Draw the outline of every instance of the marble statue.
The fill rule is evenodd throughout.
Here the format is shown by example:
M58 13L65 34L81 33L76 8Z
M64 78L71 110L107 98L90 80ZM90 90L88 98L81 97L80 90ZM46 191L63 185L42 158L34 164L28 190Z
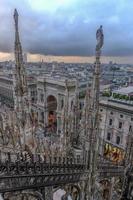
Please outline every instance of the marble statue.
M102 24L98 30L97 29L96 36L97 41L96 50L97 52L101 50L102 47L104 42L104 37L103 33Z

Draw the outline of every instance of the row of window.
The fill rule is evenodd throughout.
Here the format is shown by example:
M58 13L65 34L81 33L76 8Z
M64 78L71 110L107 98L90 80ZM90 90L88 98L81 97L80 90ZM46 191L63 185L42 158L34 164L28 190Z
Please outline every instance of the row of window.
M120 116L120 118L123 118L124 117L121 113ZM113 115L114 114L111 110L110 114Z
M37 96L37 92L35 91L31 91L30 95L31 93L31 96Z
M81 111L84 105L83 101L82 103L81 101L79 104L79 108ZM65 100L61 99L61 103L60 106L61 104L61 109L63 109L64 105L64 101ZM72 100L71 102L71 110L73 108L73 104L74 104Z
M122 122L119 122L118 127L120 129L122 129L122 124L123 126ZM109 125L111 126L113 124L113 120L111 119L109 119Z
M112 137L112 135L109 131L107 134L107 140L110 141ZM116 144L118 144L119 145L121 141L121 140L120 136L117 136L116 139Z
M119 115L121 119L122 118L125 116L122 114ZM111 110L110 114L113 115L114 114ZM131 121L133 121L133 117L131 117ZM103 112L103 109L100 109L101 112Z

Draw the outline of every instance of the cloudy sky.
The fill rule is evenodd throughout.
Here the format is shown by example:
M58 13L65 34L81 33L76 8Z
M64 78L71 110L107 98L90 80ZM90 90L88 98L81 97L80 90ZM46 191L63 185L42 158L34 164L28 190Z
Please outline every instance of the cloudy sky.
M14 44L14 24L12 15L13 15L14 8L17 8L19 15L19 24L21 40L24 52L30 52L30 58L39 58L38 54L41 55L68 56L84 57L89 56L93 56L96 43L95 34L97 28L102 24L104 29L105 40L104 44L103 53L104 58L115 59L121 62L128 62L133 63L133 0L0 0L0 59L6 59L10 55L9 53L13 52Z

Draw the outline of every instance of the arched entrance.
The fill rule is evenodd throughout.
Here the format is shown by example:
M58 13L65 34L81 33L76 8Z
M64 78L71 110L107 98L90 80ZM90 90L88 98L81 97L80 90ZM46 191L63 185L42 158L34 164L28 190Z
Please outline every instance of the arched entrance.
M53 95L49 95L47 98L47 102L48 116L48 124L49 128L50 128L55 132L57 129L57 118L56 114L57 106L57 100Z

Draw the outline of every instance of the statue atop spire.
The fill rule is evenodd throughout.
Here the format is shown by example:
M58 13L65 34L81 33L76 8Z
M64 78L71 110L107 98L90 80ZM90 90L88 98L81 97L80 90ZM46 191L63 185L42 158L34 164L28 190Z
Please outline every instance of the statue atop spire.
M86 101L86 105L90 108L87 108L87 113L86 115L88 119L87 120L88 132L87 136L89 141L87 145L88 145L88 152L87 162L87 166L89 169L88 181L86 187L85 191L86 191L87 200L95 200L95 193L97 189L96 179L98 170L97 165L98 167L99 149L99 138L100 133L99 124L100 119L99 114L99 98L100 88L99 90L100 84L100 61L101 49L103 45L104 41L104 37L102 27L101 25L100 27L96 32L96 36L97 42L95 50L96 52L96 60L94 66L94 71L92 85L89 98L87 98L88 104L88 105ZM89 93L89 89L88 87L88 91Z
M103 45L104 41L104 37L103 33L102 24L98 30L97 29L96 36L97 41L96 50L96 54L99 53L100 53L100 51Z
M19 16L16 8L14 11L14 17L15 25L15 29L18 30L18 16Z

